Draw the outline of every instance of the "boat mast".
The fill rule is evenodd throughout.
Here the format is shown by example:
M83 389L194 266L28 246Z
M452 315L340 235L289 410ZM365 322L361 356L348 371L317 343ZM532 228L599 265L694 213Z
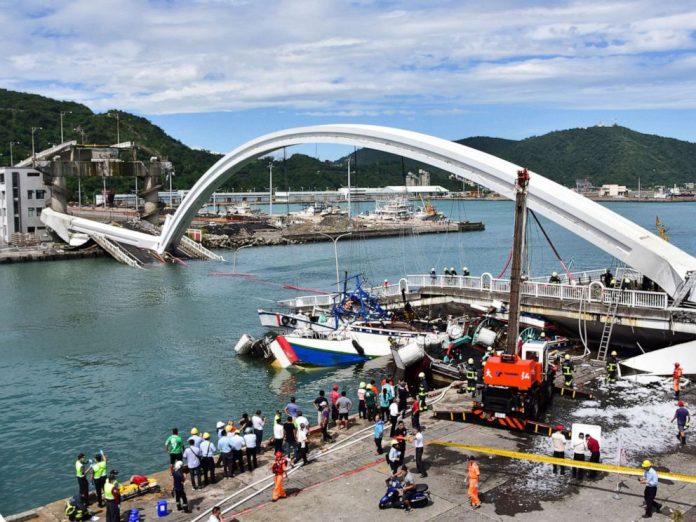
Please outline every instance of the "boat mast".
M520 298L521 284L521 269L526 229L526 207L529 177L529 171L525 168L518 171L515 189L516 194L515 203L515 213L513 243L511 276L510 285L510 296L506 353L511 355L517 353L517 342L519 331Z

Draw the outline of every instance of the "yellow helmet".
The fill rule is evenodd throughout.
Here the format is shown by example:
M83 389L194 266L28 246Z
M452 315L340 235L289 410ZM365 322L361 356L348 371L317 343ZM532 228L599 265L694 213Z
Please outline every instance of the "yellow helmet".
M612 351L611 354L611 356L617 356L617 352L616 351Z
M206 431L203 435L204 440L205 439L209 439L210 438L210 434L207 432Z
M360 390L361 389L365 388L366 385L365 382L361 382L359 386Z
M566 354L565 356L565 360L570 360L571 358L569 354Z
M229 433L233 430L233 427L229 424L225 426L225 430L228 434Z
M392 440L391 443L392 446L395 446L399 444L400 443L396 440Z
M649 460L644 460L642 464L641 465L642 468L648 468L652 467L652 462Z
M197 435L199 434L199 430L195 427L193 427L190 432L191 435Z

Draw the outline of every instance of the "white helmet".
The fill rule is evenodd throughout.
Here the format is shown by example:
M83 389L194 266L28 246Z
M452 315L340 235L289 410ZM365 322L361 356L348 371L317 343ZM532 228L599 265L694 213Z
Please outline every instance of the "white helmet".
M453 267L451 267L450 270L453 271L456 269Z
M474 363L474 359L473 358L469 358L468 360L468 364L472 364Z
M435 269L433 266L431 269L431 272L434 272L435 270Z
M488 352L493 352L493 347L491 346L490 345L487 349Z
M463 271L468 271L468 267L464 266L463 269Z
M554 277L558 276L558 274L555 270L553 273L552 271L552 276L554 276Z
M419 378L425 378L425 374L424 372L420 372L418 375Z
M616 351L612 351L610 355L613 356L617 356L617 352Z
M565 356L565 360L570 360L571 358L569 354L566 354Z

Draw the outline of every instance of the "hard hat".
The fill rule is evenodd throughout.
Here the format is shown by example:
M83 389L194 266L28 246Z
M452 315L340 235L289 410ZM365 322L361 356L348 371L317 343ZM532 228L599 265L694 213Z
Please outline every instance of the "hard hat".
M464 266L463 269L463 271L468 271L468 267Z
M433 267L432 266L431 271L435 271L435 268Z
M565 356L565 360L570 360L570 358L571 358L569 354L566 354Z
M678 406L681 407L685 406L684 405L684 401L680 400L678 402Z
M552 276L558 276L558 273L554 271L553 273L552 271Z
M447 270L449 269L445 266L444 268L443 266L443 270Z
M199 430L195 427L193 427L190 432L191 435L197 435L199 434Z
M616 351L612 351L611 354L613 356L617 356L617 352Z
M642 462L641 467L645 468L649 468L652 467L652 463L651 461L646 459Z
M542 337L542 338L546 336L545 332L543 331L541 332L540 333L540 337Z
M181 460L177 460L174 465L174 470L177 471L183 467L183 463Z
M453 267L451 267L450 270L453 271L456 269Z
M280 451L278 451L275 453L275 457L277 458L281 458L283 455L284 454Z
M219 420L216 424L216 429L219 429L224 427L225 426L224 422L220 421Z
M365 388L366 385L365 382L361 382L359 386L359 388Z
M210 434L207 432L206 431L203 435L204 440L205 439L209 439L210 438Z
M488 352L493 352L493 347L491 346L490 345L487 349Z
M229 425L225 426L225 430L228 434L229 433L233 430L233 426Z
M392 440L391 443L392 446L395 446L399 444L400 443L396 440Z
M424 372L420 372L418 375L419 378L425 378L425 374Z
M388 282L387 278L386 280L385 278L384 282Z
M564 426L559 424L557 425L556 425L555 429L558 431L562 431L564 430Z
M467 362L469 363L467 364L472 364L474 363L474 359L473 358L469 358Z

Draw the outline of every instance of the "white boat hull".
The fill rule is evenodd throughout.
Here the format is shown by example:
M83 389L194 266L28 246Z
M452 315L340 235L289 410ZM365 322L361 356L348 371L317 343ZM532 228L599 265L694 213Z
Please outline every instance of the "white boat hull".
M235 346L234 351L239 355L243 355L248 354L251 349L254 340L250 335L244 334Z

